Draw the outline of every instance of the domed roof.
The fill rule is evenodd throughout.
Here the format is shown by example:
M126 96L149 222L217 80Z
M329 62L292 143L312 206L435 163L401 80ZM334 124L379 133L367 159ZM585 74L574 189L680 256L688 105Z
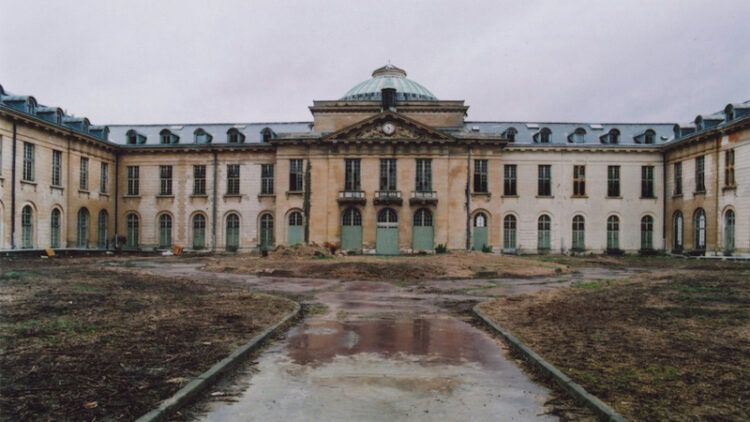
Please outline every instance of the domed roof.
M385 88L394 88L396 91L396 99L400 101L437 101L437 99L430 91L420 84L416 82L406 78L406 71L389 64L373 71L372 78L358 84L349 90L341 100L348 101L381 101L381 90Z

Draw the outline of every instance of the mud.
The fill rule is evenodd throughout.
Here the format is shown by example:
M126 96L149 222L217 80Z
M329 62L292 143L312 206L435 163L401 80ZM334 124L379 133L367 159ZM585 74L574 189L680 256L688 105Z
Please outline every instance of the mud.
M273 344L259 356L253 368L237 375L232 381L216 387L216 391L185 414L196 420L225 421L324 420L328 421L389 420L557 420L547 403L553 398L549 390L531 380L508 355L503 345L484 331L472 325L459 311L491 297L513 295L564 286L585 278L624 277L632 272L626 270L605 274L597 269L552 277L518 279L502 278L428 281L410 285L377 281L340 281L298 278L284 278L202 271L200 261L157 260L131 261L126 269L115 261L108 266L125 271L152 272L174 277L250 284L254 290L288 294L304 298L304 303L327 310L310 316L289 332L286 338Z

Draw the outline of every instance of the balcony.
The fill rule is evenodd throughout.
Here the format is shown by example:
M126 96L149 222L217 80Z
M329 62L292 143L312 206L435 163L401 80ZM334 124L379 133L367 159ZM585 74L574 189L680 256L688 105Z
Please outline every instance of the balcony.
M342 205L365 205L366 199L364 191L358 190L348 190L346 191L340 191L338 198L338 203Z
M411 205L436 205L438 200L436 191L412 191L411 196L409 201Z
M402 205L403 201L401 191L375 191L374 202L375 205Z

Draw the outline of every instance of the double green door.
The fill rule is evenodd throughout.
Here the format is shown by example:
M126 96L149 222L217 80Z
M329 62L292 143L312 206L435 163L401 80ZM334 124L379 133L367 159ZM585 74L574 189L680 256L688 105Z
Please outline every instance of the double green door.
M413 249L416 251L432 251L434 248L434 231L432 226L414 226L413 229L412 239L413 241Z
M341 249L348 251L360 251L362 248L362 225L346 225L341 227Z
M488 236L487 227L473 227L473 233L472 238L473 242L472 249L478 251L482 251L488 243Z
M376 253L379 255L398 255L399 251L398 244L398 224L378 224L376 235Z

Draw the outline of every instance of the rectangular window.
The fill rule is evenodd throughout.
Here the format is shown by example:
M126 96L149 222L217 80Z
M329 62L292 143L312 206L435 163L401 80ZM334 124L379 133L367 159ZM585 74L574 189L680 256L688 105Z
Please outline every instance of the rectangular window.
M730 186L735 186L735 151L732 149L725 151L725 186L732 187Z
M261 195L274 195L274 164L261 164Z
M344 191L357 191L361 190L360 167L360 159L345 159L345 184Z
M538 196L551 196L551 165L538 165Z
M620 197L620 166L608 166L608 172L607 197Z
M139 166L127 166L126 170L127 174L127 196L139 196Z
M79 189L86 191L88 190L88 167L89 159L85 157L81 157L80 162L80 172L79 185Z
M299 192L303 191L303 159L290 159L289 180L289 191L294 192Z
M432 181L431 160L429 159L416 159L416 167L415 190L419 192L428 192L432 191L432 186L431 179Z
M193 165L193 195L206 195L206 165Z
M488 160L474 160L474 193L488 193Z
M509 196L517 196L517 165L504 165L504 195Z
M380 176L379 187L381 191L393 191L397 190L397 163L396 159L380 159Z
M102 162L100 166L100 192L103 193L107 193L108 189L108 163L107 163Z
M700 156L695 159L695 192L705 192L705 156Z
M33 144L24 141L23 179L22 179L26 181L34 181L34 177L35 173L34 169L35 155L35 148Z
M226 195L240 195L240 164L228 164L227 167L227 186Z
M574 166L573 185L573 196L582 197L586 195L586 187L585 170L585 166L581 165Z
M172 166L165 165L160 166L160 195L165 196L172 196Z
M642 174L641 193L641 197L646 198L655 198L654 185L654 166L642 166Z
M674 163L673 169L674 173L674 195L682 195L683 190L682 187L682 162Z
M52 179L51 184L54 186L62 186L61 173L62 175L62 152L57 150L52 150Z

